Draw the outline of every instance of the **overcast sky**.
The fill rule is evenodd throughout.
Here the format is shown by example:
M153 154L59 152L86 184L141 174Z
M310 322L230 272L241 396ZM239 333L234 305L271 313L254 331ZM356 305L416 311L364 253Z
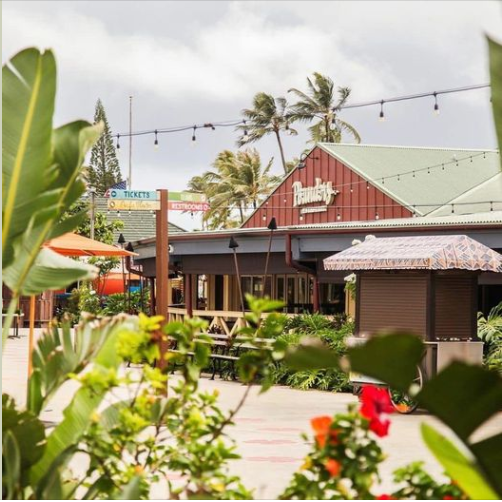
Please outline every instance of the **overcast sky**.
M399 2L395 1L269 2L178 2L120 1L42 2L3 1L2 8L2 61L28 45L55 49L59 72L56 125L81 117L92 121L96 99L102 98L113 133L128 131L129 95L133 96L133 130L151 129L239 118L241 109L250 106L254 93L261 91L284 96L290 87L304 88L306 76L316 71L329 75L338 85L352 88L351 102L356 102L488 82L488 66L485 33L502 40L502 2L494 1ZM440 116L433 116L433 98L385 106L386 122L378 122L379 107L342 111L343 119L353 124L367 144L495 148L495 137L487 89L439 98ZM209 168L219 150L235 148L236 133L231 129L198 131L196 146L191 146L191 131L159 136L160 150L154 151L152 135L133 139L133 189L184 189L189 178ZM265 163L273 155L277 174L281 172L276 144L271 137L256 144ZM285 137L286 157L298 156L309 138L302 129L298 137ZM187 228L199 225L199 218L172 212L171 220ZM121 170L127 176L127 141L121 147Z

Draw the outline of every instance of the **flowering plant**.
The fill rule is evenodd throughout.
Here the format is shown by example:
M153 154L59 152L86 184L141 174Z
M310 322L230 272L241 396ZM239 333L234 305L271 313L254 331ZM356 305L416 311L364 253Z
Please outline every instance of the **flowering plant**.
M394 474L394 481L400 485L399 489L390 494L374 494L372 490L379 480L379 465L386 457L375 438L387 436L390 425L389 415L394 410L387 390L366 385L362 390L360 408L350 404L347 413L338 414L333 417L321 416L312 419L311 424L314 434L313 449L307 456L299 471L295 473L291 482L282 495L280 499L323 499L348 500L361 499L372 500L411 499L460 499L466 497L454 482L444 484L438 483L422 469L421 463L417 462L397 470Z

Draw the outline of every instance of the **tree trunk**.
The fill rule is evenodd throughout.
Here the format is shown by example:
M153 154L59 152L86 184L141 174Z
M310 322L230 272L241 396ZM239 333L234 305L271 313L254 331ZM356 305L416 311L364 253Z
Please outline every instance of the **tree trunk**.
M285 174L288 174L288 171L284 155L284 152L281 140L279 131L277 130L275 130L275 132L279 147L280 151L281 159L283 167Z
M242 207L242 203L239 203L239 210L241 222L241 225L244 221L244 216Z

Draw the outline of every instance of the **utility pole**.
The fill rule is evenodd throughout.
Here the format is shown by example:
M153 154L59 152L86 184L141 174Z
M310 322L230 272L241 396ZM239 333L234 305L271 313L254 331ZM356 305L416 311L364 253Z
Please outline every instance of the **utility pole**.
M128 185L128 189L131 190L132 188L132 104L133 96L129 96L129 151L129 168Z
M96 190L94 186L90 186L89 185L88 190L90 197L90 238L94 240L95 234L95 200Z

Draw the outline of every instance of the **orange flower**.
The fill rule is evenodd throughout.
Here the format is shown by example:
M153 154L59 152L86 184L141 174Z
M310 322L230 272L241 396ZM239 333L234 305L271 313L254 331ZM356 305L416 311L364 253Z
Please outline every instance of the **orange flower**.
M328 436L330 439L330 444L337 444L337 430L331 430L330 428L332 424L332 418L328 416L319 416L321 417L316 417L311 420L311 424L313 429L315 433L315 437L317 444L321 449L325 446Z
M321 417L316 417L311 420L311 424L313 429L315 433L315 438L318 445L321 449L325 446L327 437L330 431L330 427L332 423L332 418L328 416L319 416Z
M328 459L325 465L326 470L328 471L331 477L336 477L340 474L341 468L341 464L337 461L333 459Z

